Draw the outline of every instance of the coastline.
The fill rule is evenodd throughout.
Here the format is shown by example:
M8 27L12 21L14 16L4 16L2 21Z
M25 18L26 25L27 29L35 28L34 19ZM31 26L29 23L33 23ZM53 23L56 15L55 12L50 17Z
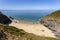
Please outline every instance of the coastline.
M10 24L9 25L9 26L13 26L19 29L23 29L25 31L29 33L32 33L36 35L41 36L52 37L56 38L56 35L55 37L53 32L52 34L52 31L47 28L38 22L36 22L36 23L23 20L19 20L15 19L11 21L13 22Z

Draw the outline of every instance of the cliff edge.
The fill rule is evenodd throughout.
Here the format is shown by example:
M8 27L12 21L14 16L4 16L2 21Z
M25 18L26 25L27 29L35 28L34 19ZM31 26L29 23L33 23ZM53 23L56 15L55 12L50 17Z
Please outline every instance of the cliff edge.
M53 33L55 33L57 37L60 37L60 10L56 10L58 11L53 12L50 14L43 17L38 21L46 27L53 31Z

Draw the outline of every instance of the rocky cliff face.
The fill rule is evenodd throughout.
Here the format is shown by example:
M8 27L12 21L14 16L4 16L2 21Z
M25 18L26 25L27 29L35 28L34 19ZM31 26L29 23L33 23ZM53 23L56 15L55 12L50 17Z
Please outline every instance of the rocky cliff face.
M5 15L1 12L0 13L0 23L4 24L8 24L11 23L11 20Z
M46 27L50 29L51 31L52 29L52 32L56 34L57 37L60 37L60 10L59 10L57 11L56 11L52 13L41 18L39 22L45 26Z

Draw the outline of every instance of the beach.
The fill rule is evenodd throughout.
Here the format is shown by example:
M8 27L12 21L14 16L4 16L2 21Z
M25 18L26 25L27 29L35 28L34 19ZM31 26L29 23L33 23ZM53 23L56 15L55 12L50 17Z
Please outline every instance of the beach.
M50 30L49 29L38 22L37 23L25 21L23 20L19 20L15 19L11 21L13 22L10 24L9 25L9 26L13 26L19 29L23 29L25 31L29 33L32 33L36 35L41 36L52 37L56 38L55 34Z

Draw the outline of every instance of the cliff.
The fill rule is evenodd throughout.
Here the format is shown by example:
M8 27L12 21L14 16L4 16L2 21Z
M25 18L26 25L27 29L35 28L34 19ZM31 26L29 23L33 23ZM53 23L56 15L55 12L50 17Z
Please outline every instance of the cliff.
M0 13L0 23L4 24L8 24L11 23L11 20L5 15L1 12Z
M58 11L52 12L52 13L41 18L39 22L45 26L46 27L50 29L51 31L52 29L52 32L56 34L56 36L60 38L60 10L56 10Z
M35 35L31 33L28 33L21 29L18 29L12 26L7 25L5 24L11 23L11 20L5 15L0 12L0 40L60 40L60 39L53 38L49 37L42 37Z

